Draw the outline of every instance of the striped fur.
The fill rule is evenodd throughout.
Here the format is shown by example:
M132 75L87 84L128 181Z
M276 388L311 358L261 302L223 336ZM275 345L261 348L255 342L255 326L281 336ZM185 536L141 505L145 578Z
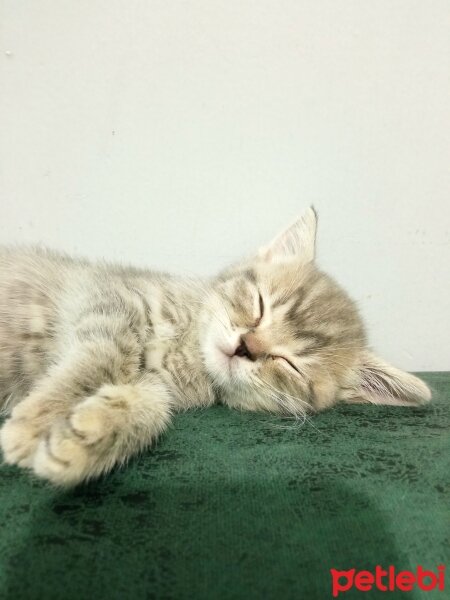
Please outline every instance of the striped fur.
M239 409L260 410L304 418L309 412L326 408L340 400L413 405L429 400L429 391L421 381L388 365L368 352L363 326L354 304L335 282L316 268L314 261L316 218L312 209L254 257L232 267L212 280L175 278L161 273L72 259L41 249L4 249L0 251L0 392L4 411L9 415L0 432L0 441L6 462L27 468L59 485L72 485L110 470L153 442L169 424L172 413L193 407L207 406L219 400Z

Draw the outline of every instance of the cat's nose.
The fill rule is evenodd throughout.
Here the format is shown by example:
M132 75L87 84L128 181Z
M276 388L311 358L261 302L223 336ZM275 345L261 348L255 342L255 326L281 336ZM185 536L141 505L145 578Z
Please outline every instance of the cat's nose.
M241 337L240 343L236 349L234 355L240 357L245 357L250 359L251 360L255 360L255 359L251 354L244 340Z
M238 346L235 351L235 355L241 357L245 357L253 361L257 360L257 358L263 354L263 349L258 339L255 335L251 333L247 333L241 337L240 342Z

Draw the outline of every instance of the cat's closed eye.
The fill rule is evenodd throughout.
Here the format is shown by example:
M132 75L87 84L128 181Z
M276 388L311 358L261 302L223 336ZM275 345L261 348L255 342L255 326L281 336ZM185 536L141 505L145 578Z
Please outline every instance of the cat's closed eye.
M254 324L254 327L257 327L261 322L264 315L264 302L261 294L259 291L258 295L259 309L259 315Z
M283 356L277 355L272 356L273 361L274 360L284 364L284 366L288 366L291 369L295 371L299 374L300 374L300 372L298 368L294 365L294 363L287 358Z

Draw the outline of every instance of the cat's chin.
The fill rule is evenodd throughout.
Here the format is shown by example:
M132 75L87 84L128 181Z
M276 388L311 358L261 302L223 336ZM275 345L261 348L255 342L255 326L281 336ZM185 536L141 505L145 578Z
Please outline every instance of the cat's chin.
M220 398L222 403L234 409L256 412L269 412L275 414L284 414L280 407L273 399L270 395L265 395L260 393L254 388L234 382L234 383L227 386L222 386Z

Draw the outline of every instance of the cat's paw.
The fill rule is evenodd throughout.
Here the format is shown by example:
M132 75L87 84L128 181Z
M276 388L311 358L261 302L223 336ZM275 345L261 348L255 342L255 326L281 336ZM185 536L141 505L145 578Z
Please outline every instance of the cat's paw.
M0 431L0 444L5 462L9 464L15 464L21 467L29 467L33 465L34 455L43 436L56 419L61 418L61 403L49 401L40 394L32 394L14 407L10 417L4 424Z
M76 406L68 419L68 426L72 435L77 439L81 445L88 446L107 444L112 441L124 418L129 407L127 394L128 390L124 391L125 386L111 386L102 386L97 394L85 400Z
M73 485L85 479L87 469L89 462L89 453L88 448L83 446L80 441L73 437L65 424L55 424L47 436L40 441L33 459L32 468L37 475L59 485Z
M117 441L121 428L126 420L129 403L133 398L132 388L127 386L103 386L97 394L76 405L70 415L63 421L54 423L47 437L40 442L32 464L36 474L60 485L73 485L109 469L114 464Z
M10 417L4 424L0 431L0 443L3 453L4 461L9 464L15 464L22 467L31 467L34 454L39 444L41 431L28 419Z

